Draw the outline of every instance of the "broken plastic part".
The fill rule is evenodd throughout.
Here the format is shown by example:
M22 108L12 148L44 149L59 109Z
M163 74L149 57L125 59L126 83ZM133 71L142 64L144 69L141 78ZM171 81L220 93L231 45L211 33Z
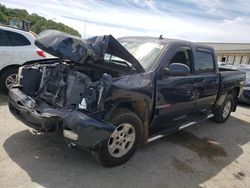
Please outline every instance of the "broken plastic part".
M85 99L84 97L79 105L79 109L87 109L87 105L86 98Z

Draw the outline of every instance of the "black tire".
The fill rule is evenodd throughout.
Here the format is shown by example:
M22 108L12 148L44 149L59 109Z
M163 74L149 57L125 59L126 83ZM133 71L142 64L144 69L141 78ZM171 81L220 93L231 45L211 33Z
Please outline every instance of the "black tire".
M231 95L227 95L223 103L220 107L215 110L214 111L214 115L213 120L218 123L224 123L229 117L231 113L234 103L234 97ZM225 107L228 102L229 100L231 103L231 107L229 112L227 116L225 118L223 115L223 111Z
M141 143L142 137L142 123L139 117L133 112L126 109L124 109L120 108L115 110L111 117L111 123L114 125L118 126L122 124L127 123L131 124L134 128L136 133L135 142L129 151L124 155L118 158L116 157L111 156L108 150L108 142L109 138L102 143L101 148L93 153L95 159L97 159L102 165L107 166L116 166L121 164L125 162L130 159L136 150L137 146Z
M8 92L8 88L7 88L5 83L7 78L11 75L13 74L17 74L18 72L18 68L10 68L5 70L1 73L0 78L0 87L2 92L3 90L3 93L7 94Z

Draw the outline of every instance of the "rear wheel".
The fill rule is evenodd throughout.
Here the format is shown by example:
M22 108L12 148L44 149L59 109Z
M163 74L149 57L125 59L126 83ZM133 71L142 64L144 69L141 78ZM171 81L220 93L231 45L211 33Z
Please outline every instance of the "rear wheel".
M3 70L5 71L1 74L0 79L0 85L1 89L4 93L8 93L8 90L13 86L17 84L18 77L17 72L18 74L18 68L10 68L6 70Z
M100 149L94 153L96 159L97 158L103 165L108 166L114 166L119 165L125 162L129 159L131 158L135 151L137 146L140 142L142 137L142 124L140 119L136 114L131 111L124 109L117 109L115 113L112 115L111 119L111 123L116 126L116 128L107 140L102 143L102 145Z
M216 110L215 110L214 114L214 118L213 118L216 122L220 123L224 123L227 120L231 113L233 106L234 102L233 98L234 99L232 95L227 95L227 96L224 101L222 105Z

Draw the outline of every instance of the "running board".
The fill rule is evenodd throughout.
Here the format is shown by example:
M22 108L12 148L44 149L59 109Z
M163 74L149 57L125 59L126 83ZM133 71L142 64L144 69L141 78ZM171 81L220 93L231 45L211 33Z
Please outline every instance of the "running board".
M148 139L148 143L151 142L152 142L166 136L169 136L167 135L160 134L160 135L155 136ZM199 122L191 122L180 127L175 131L177 131L181 130L185 128L196 124L202 121L197 121ZM213 117L215 115L211 114L209 115L208 115L206 119L209 119Z

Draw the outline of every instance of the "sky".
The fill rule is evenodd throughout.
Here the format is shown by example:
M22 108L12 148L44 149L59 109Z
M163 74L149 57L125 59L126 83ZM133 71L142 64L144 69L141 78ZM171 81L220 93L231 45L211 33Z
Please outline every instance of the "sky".
M83 38L98 35L111 34L116 37L127 36L153 36L158 37L162 34L164 38L174 38L200 42L250 42L250 0L169 0L70 0L48 0L44 1L40 0L29 1L25 0L0 0L0 2L10 8L21 8L25 9L30 13L35 13L48 19L52 19L57 22L61 22L79 31Z

